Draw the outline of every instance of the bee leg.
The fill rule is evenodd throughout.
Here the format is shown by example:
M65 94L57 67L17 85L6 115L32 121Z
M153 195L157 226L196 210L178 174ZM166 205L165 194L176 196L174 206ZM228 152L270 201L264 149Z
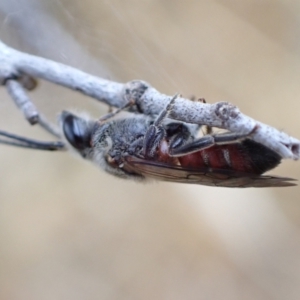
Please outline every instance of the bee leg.
M143 157L150 157L150 158L154 157L157 148L166 135L166 130L162 125L163 122L165 118L167 118L173 107L175 101L178 96L176 93L176 95L172 97L172 98L166 107L161 112L158 116L154 123L150 125L144 137L142 152Z
M179 97L179 94L177 94L173 96L170 101L167 105L161 112L158 116L154 123L153 124L154 126L158 126L162 125L163 122L168 116L172 110L176 99Z
M231 133L227 133L216 135L207 135L195 140L190 143L187 143L181 146L177 147L170 145L170 156L180 156L193 153L204 149L209 148L215 145L219 145L226 144L236 143L245 139L252 135L256 129L256 128L249 133L245 134Z
M100 118L98 121L101 123L102 123L113 117L119 113L134 105L134 102L131 101L127 103L123 106L119 108L114 111L113 110L111 106L109 108L109 113L108 113Z
M182 123L170 123L164 126L168 137L170 137L169 142L170 148L178 148L194 140L194 136L193 135L187 126Z
M155 154L157 148L166 135L166 133L165 129L161 126L159 126L151 125L148 129L144 137L143 144L142 153L144 157L146 157L153 158Z

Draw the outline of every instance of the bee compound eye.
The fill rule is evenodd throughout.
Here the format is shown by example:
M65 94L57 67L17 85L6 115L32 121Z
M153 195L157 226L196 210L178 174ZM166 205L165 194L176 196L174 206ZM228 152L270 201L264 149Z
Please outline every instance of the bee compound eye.
M91 132L90 127L86 121L72 114L64 112L63 115L63 123L62 127L64 135L68 141L75 149L82 150L91 147L90 144Z

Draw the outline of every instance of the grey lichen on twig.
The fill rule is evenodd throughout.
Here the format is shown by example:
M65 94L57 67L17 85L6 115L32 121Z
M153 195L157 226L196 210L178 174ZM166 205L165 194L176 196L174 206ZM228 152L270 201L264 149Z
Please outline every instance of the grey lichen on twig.
M168 103L172 97L161 93L144 81L138 80L134 80L124 84L100 78L86 73L77 69L46 59L21 52L11 48L0 42L0 84L7 85L13 97L14 92L11 85L20 85L15 83L11 84L11 80L20 82L26 86L26 81L22 80L26 75L29 78L39 78L80 92L86 95L94 98L110 106L119 108L125 106L129 102L133 102L137 112L148 115L158 114ZM243 133L241 134L252 133L251 138L260 143L272 149L285 158L299 159L300 155L300 141L272 127L257 121L245 115L234 105L227 102L220 102L213 104L207 104L200 101L193 101L178 96L175 102L173 109L169 117L183 122L207 125L222 128L232 132ZM43 119L42 125L45 126L45 119Z

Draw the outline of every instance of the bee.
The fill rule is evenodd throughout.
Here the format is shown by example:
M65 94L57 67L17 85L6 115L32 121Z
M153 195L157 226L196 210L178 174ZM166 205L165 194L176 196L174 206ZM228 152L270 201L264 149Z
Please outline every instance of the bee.
M280 155L263 145L251 139L251 134L239 134L231 133L213 134L209 126L206 135L198 137L199 126L170 120L168 116L172 109L176 97L173 97L164 110L156 117L134 114L121 118L113 119L110 115L99 120L94 120L87 117L82 117L66 111L61 114L60 119L62 134L67 144L85 159L89 160L112 175L122 178L142 181L150 178L165 181L224 187L274 187L295 186L294 179L267 175L261 175L277 167L281 161Z

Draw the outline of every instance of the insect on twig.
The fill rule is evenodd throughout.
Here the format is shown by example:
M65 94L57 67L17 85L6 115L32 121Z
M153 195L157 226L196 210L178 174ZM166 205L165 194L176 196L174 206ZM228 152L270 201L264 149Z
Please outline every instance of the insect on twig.
M256 121L244 115L234 106L229 103L221 102L214 104L207 104L203 101L192 101L182 98L178 95L171 97L161 94L144 81L133 81L124 85L97 78L72 68L13 50L0 42L0 58L4 62L0 69L0 83L5 85L10 95L31 124L38 124L59 140L51 142L42 142L5 132L0 130L0 143L26 148L44 150L65 150L70 147L84 158L91 161L109 173L122 178L142 180L153 178L158 180L228 187L255 187L294 186L294 179L289 178L261 175L277 166L283 157L298 159L300 155L300 141L267 125ZM102 101L118 109L97 120L64 111L60 116L60 128L47 121L45 117L39 113L28 97L25 90L35 86L35 76L75 89ZM229 131L218 135L213 133L212 125ZM198 133L201 128L205 128L205 135L198 138ZM129 116L121 117L123 111L130 112Z

